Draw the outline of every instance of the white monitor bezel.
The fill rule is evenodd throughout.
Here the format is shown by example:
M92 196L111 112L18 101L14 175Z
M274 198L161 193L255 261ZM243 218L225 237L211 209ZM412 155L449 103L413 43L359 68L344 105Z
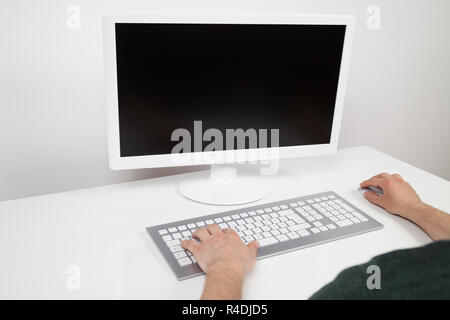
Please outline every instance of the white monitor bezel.
M235 162L236 159L255 159L261 161L277 158L285 158L323 155L336 152L337 148L343 110L344 98L349 69L355 19L353 16L333 15L299 14L263 14L219 13L154 13L140 14L124 14L104 15L103 20L103 38L106 100L107 110L108 144L110 168L114 170L123 169L146 168L165 167L225 163ZM304 24L327 25L345 25L346 29L340 71L330 143L326 144L281 147L277 148L236 150L229 150L209 152L195 152L188 154L165 154L124 157L120 157L120 146L117 80L115 34L115 23L191 23L236 24Z

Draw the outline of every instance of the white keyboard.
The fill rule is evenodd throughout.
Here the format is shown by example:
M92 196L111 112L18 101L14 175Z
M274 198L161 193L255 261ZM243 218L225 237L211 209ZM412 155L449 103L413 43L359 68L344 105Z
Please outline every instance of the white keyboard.
M230 228L235 230L245 244L257 239L260 245L258 252L258 258L266 257L272 255L354 235L382 228L381 224L332 191L328 192L234 210L192 219L175 222L147 228L148 232L154 241L179 280L202 274L201 270L192 254L180 246L181 241L192 238L192 233L197 229L202 228L209 224L217 224L221 229Z

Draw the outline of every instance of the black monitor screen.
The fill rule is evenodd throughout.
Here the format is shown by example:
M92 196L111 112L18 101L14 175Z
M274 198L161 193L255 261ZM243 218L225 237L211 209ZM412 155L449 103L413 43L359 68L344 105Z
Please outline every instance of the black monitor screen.
M119 114L120 149L121 157L162 154L169 154L178 141L171 141L172 132L178 128L185 128L194 135L194 121L202 121L202 129L216 128L225 134L225 129L279 129L279 147L330 143L331 131L346 27L341 25L269 25L225 24L172 24L116 23L116 47Z

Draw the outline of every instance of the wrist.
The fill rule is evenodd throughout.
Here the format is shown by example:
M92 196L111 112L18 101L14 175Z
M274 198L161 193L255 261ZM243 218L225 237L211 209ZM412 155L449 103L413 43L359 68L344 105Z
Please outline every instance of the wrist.
M208 268L206 274L209 275L228 277L231 277L235 279L243 279L245 276L244 268L232 262L229 263L225 262L218 262L211 264Z
M408 211L410 212L405 213L405 218L406 218L414 222L418 222L422 220L424 219L422 218L429 216L434 210L434 208L422 202L416 204Z
M221 299L234 300L241 299L242 293L242 288L245 275L244 273L229 267L227 264L217 264L219 263L209 266L206 272L206 278L205 287L201 299L208 300L212 299L215 300L223 300Z

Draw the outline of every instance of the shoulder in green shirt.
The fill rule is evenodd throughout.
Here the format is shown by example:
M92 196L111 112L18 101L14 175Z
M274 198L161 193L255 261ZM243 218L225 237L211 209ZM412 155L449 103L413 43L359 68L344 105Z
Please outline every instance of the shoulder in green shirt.
M439 241L422 247L395 251L375 257L367 263L349 268L341 272L336 279L315 293L310 299L450 299L450 241ZM373 274L367 272L368 267L372 265L378 266L380 271L380 289L368 289L367 280Z

